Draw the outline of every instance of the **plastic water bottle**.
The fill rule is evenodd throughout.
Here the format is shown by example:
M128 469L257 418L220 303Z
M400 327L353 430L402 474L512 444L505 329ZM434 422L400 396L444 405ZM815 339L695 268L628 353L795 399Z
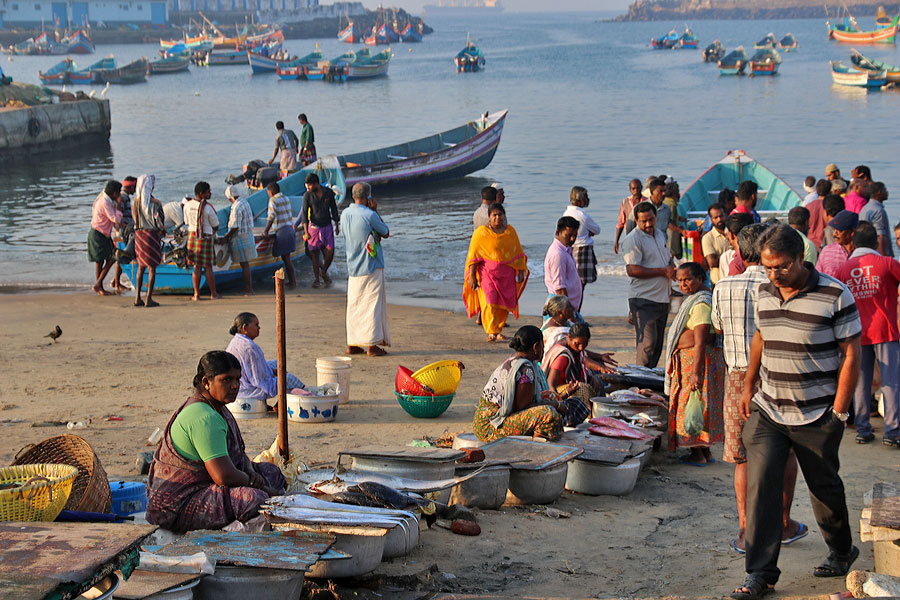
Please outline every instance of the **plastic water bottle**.
M148 437L148 445L155 445L159 443L162 438L163 433L161 428L157 427L152 434Z
M88 427L90 420L87 421L69 422L66 424L68 430L80 429L84 429Z

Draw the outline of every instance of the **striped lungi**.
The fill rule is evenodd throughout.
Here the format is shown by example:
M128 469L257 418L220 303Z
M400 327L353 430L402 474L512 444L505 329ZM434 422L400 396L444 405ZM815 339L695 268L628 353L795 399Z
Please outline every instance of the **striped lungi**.
M252 233L239 233L232 238L230 243L230 247L233 261L239 263L248 262L253 259L257 258L258 254L256 249L254 237Z
M597 262L593 247L593 245L573 246L573 256L575 260L579 276L583 283L589 283L597 280L596 268Z
M140 229L135 231L134 250L136 259L139 266L148 267L156 267L161 263L162 255L161 241L162 237L160 232L154 229Z
M113 255L115 248L111 238L92 228L89 233L87 242L88 250L88 258L90 262L102 263L110 259Z
M201 235L195 232L190 232L188 240L187 251L187 261L189 265L198 265L204 267L211 267L214 256L214 240L212 236L207 236Z
M314 144L310 143L300 151L300 161L304 167L317 161L317 152Z

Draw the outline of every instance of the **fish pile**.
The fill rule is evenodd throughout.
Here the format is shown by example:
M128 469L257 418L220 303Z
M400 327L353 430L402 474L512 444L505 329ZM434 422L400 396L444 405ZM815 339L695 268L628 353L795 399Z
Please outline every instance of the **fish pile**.
M642 389L635 387L616 391L609 394L607 400L608 401L635 406L653 406L668 409L668 404L665 397L649 389Z
M601 436L622 439L645 440L653 440L654 436L649 435L638 430L621 420L610 417L595 417L587 422L591 425L588 429L590 433Z

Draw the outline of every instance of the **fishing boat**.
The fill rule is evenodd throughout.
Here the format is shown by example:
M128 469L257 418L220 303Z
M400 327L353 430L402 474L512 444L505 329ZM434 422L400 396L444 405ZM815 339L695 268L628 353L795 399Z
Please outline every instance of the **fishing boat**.
M160 293L179 294L193 293L192 270L186 263L186 251L187 232L179 231L173 236L168 236L163 243L163 262L157 267L155 290ZM322 184L334 190L337 203L341 202L345 195L345 184L337 158L332 155L322 157L317 162L279 181L281 193L290 199L293 214L297 215L302 209L302 198L306 190L305 181L307 174L316 173ZM260 279L269 278L283 265L280 257L272 257L272 238L263 237L262 232L266 222L269 197L264 189L249 195L245 200L249 205L254 216L254 231L256 239L258 257L250 261L252 277ZM219 235L215 240L214 270L217 289L244 281L240 264L232 263L229 245ZM302 229L297 234L297 250L291 258L296 262L304 260ZM230 213L230 206L225 206L216 212L220 223L227 223ZM124 268L132 281L136 280L138 266L136 262ZM201 289L208 289L204 273L200 283Z
M744 72L749 61L749 57L742 45L741 45L718 61L718 66L720 75L742 75Z
M413 43L422 42L423 38L422 34L410 23L406 23L408 24L400 31L400 38L403 42L408 43Z
M900 66L898 66L869 58L863 55L855 49L851 49L851 62L853 67L861 71L876 72L884 71L887 82L892 83L900 83Z
M699 41L695 34L688 28L686 28L684 33L680 37L678 41L678 47L685 49L695 49L698 47Z
M891 44L895 43L895 38L900 20L900 15L896 15L887 27L878 28L873 31L862 31L852 16L846 17L843 24L833 24L829 21L826 23L829 30L829 38L842 43L867 44L871 44L882 43Z
M486 60L482 52L471 40L467 38L466 46L454 57L454 62L457 68L457 73L476 72L483 70L485 66Z
M117 68L117 62L115 58L110 55L84 69L72 71L69 78L72 84L88 84L100 82L100 72L111 70Z
M750 71L750 76L771 76L777 73L778 67L782 61L780 54L773 48L761 48L756 51L749 61Z
M171 56L167 57L162 57L148 62L148 74L153 75L168 74L186 71L189 69L190 62L190 58L186 56Z
M160 45L162 49L167 49L178 44L183 44L192 51L208 51L213 49L214 43L205 32L199 35L192 37L185 36L185 38L181 40L160 40Z
M872 88L876 89L884 86L887 82L885 71L867 71L852 69L844 65L842 61L831 61L832 80L837 84L848 86Z
M38 53L35 45L35 41L33 38L29 38L21 42L6 47L2 47L2 51L4 54L19 55L33 55Z
M787 33L780 41L779 39L778 47L786 52L789 52L798 48L798 42L794 36L790 33Z
M702 54L704 62L717 62L725 56L726 50L724 45L718 39L704 49Z
M673 49L678 43L679 39L679 35L675 29L673 29L666 35L656 38L651 38L651 47L654 49Z
M63 44L55 41L49 37L47 33L43 32L35 41L34 46L37 54L42 55L63 55L68 53L69 47L68 43Z
M358 29L351 19L346 27L337 34L339 41L347 43L358 43L362 42L362 37Z
M71 83L71 72L79 70L77 65L72 59L66 58L47 70L48 71L39 71L38 76L40 81L45 84L54 84L59 85Z
M802 199L800 195L772 171L746 154L743 150L732 150L703 173L684 190L678 205L678 211L681 216L688 218L705 217L709 205L718 202L718 193L726 187L736 191L741 181L754 181L758 186L756 209L764 219L768 216L782 217L793 207L801 205Z
M94 44L91 41L80 29L71 36L62 40L62 43L69 43L68 53L73 54L93 54L95 50Z
M359 58L347 65L346 79L351 80L378 77L387 75L390 62L392 57L392 53L390 49L386 50L364 58Z
M875 22L876 28L885 28L890 26L891 22L891 17L888 16L883 6L879 6L876 13Z
M290 63L276 65L276 72L281 79L293 80L302 79L309 79L307 73L318 68L319 63L324 61L324 56L318 49L318 43L315 51L304 56L299 59L295 57Z
M146 81L149 61L145 58L141 58L121 67L115 69L100 71L97 75L97 82L124 85L140 83Z
M773 49L776 47L777 39L774 34L770 32L766 36L755 43L754 48L755 50L764 49Z
M256 74L271 73L277 72L279 66L284 67L291 66L297 63L299 57L295 56L289 56L285 53L276 53L274 56L267 53L260 53L247 49L247 61L250 66L252 73Z
M211 66L234 65L248 64L248 55L246 51L242 50L212 50L207 52L194 55L193 60L199 66Z
M338 156L346 183L349 187L358 182L366 182L374 186L397 185L458 178L482 169L489 165L499 145L507 110L494 113L487 113L475 120L452 129L423 138L400 144L369 151Z
M385 32L380 29L373 28L372 33L368 36L364 38L363 42L367 45L373 46L374 45L386 45L391 43L390 39Z

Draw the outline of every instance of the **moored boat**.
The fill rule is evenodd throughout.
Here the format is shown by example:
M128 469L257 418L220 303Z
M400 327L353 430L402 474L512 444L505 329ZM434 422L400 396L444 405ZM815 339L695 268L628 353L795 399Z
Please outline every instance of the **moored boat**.
M350 80L355 79L372 78L387 75L390 61L392 57L391 49L388 49L371 56L355 60L347 65L346 79Z
M480 49L469 39L467 39L466 45L454 58L454 62L457 68L457 73L472 72L477 72L484 69L486 62L484 55Z
M106 83L124 85L140 83L146 81L149 61L145 58L141 58L119 68L101 71L97 75L97 83Z
M293 214L297 215L302 209L302 197L306 191L305 180L308 174L317 173L322 184L331 188L335 192L336 200L339 204L345 196L345 183L337 158L332 155L322 157L319 161L279 181L281 193L290 199ZM187 236L185 232L175 240L171 237L165 238L163 262L157 267L155 290L160 293L179 294L193 293L192 270L186 263L185 245ZM249 203L252 214L256 215L254 224L258 257L250 261L252 277L260 279L270 278L283 264L280 257L272 257L272 238L264 238L261 234L266 222L266 208L268 204L268 194L264 189L249 195L245 200ZM217 289L232 284L242 282L242 270L239 264L232 264L229 245L220 236L216 238L213 270L215 275ZM291 258L296 262L304 259L302 229L297 234L297 250ZM216 212L220 223L228 223L231 207L226 205ZM137 275L137 263L132 264L124 269L133 282ZM207 289L205 274L201 279L201 289ZM227 228L223 228L219 231L224 233Z
M698 47L699 41L695 34L688 28L686 27L685 31L680 37L678 41L678 46L683 49L695 49Z
M35 45L35 41L33 38L29 38L21 42L6 47L2 47L3 54L22 55L33 55L38 53Z
M784 216L791 208L801 205L801 196L772 171L746 154L743 150L732 150L727 153L724 158L714 164L689 185L683 192L678 205L678 211L681 216L688 218L705 217L709 205L718 202L718 193L726 187L735 192L742 181L753 181L759 186L756 209L764 219L768 216Z
M69 79L72 84L88 84L100 82L100 72L111 70L117 68L117 62L115 58L110 55L91 65L83 69L72 71Z
M876 13L875 22L876 28L882 28L889 27L891 23L891 17L888 16L883 6L879 6Z
M739 46L724 57L718 61L718 66L720 75L739 75L743 74L749 61L749 58L743 46Z
M69 52L69 43L62 43L54 41L45 31L35 40L34 46L36 54L45 55L63 55Z
M798 42L794 36L791 33L787 33L778 43L779 48L785 51L785 52L789 52L798 48Z
M749 60L750 76L770 76L777 73L779 64L782 62L780 55L774 48L759 48Z
M366 182L375 186L381 186L423 182L461 177L484 168L490 164L500 142L503 127L508 110L484 115L461 126L420 139L371 151L338 156L347 186L360 182Z
M192 60L199 66L211 66L234 65L248 64L248 56L246 51L242 50L212 50L207 52L194 55Z
M191 58L184 56L171 56L169 57L162 57L148 62L148 73L152 75L167 74L188 71Z
M380 29L375 29L373 26L373 30L370 35L364 38L363 42L367 45L386 45L391 43L391 41L384 31Z
M679 35L675 29L673 29L667 34L660 37L651 39L651 47L654 49L673 49L678 43Z
M883 71L885 73L886 81L892 83L900 83L900 66L890 64L877 60L869 58L863 55L855 49L851 49L851 62L854 68L862 71L875 72L879 72Z
M704 62L717 62L726 55L726 51L725 47L718 39L704 49L702 54Z
M776 47L777 39L774 34L770 32L765 36L761 39L755 43L754 48L755 50L772 48L773 49Z
M400 39L404 42L409 43L413 43L422 42L423 38L422 34L411 23L407 23L407 24L400 32Z
M94 44L91 41L81 30L77 30L71 37L62 40L62 43L69 43L68 53L73 54L93 54L95 50Z
M871 44L882 43L893 44L898 30L898 22L900 22L900 15L896 15L887 27L879 28L873 31L862 31L856 22L852 17L847 17L843 24L833 24L829 21L826 23L829 30L829 38L839 42L861 44Z
M47 70L48 71L39 71L38 76L40 81L45 84L54 84L58 85L71 83L71 72L79 70L77 65L72 59L66 58Z
M885 71L873 71L852 69L844 65L842 61L831 61L832 80L837 84L848 86L872 88L881 88L887 83Z
M309 79L308 74L311 70L317 70L319 63L324 62L324 56L318 49L318 43L315 51L300 58L296 58L288 64L281 64L276 66L276 73L283 79Z
M346 27L337 34L339 41L347 43L358 43L362 42L362 37L358 29L351 20Z

